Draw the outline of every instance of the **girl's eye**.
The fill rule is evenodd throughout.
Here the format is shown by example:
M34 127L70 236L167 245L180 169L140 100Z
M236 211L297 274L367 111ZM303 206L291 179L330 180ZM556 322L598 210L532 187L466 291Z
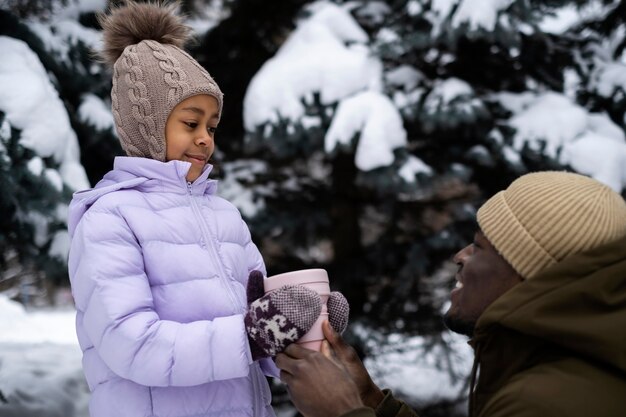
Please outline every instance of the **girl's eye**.
M215 133L217 129L216 127L208 127L207 130L211 135L215 134Z
M199 125L195 122L184 122L189 128L194 129Z

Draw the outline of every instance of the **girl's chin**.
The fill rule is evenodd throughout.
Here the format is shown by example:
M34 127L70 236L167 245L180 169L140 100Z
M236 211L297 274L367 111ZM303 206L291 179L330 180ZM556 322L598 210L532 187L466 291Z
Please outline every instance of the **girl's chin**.
M188 173L186 177L186 179L188 182L192 182L196 180L201 174L201 170L197 170L199 171L197 173L196 170L192 168Z

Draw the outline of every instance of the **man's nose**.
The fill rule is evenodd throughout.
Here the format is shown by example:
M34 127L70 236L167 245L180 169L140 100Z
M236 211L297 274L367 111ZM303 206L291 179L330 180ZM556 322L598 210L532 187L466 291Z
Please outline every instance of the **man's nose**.
M470 244L465 247L456 253L453 258L453 262L460 266L464 264L467 258L471 253L471 249L472 245Z

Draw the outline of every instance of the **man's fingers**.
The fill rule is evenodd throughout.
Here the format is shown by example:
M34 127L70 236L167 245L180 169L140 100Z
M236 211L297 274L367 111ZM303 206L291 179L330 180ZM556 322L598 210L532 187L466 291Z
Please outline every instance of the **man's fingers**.
M323 332L326 339L329 343L332 349L335 358L344 364L349 363L355 360L356 354L353 348L345 342L340 334L335 331L328 321L325 321L322 326Z
M279 353L276 357L274 361L276 365L281 371L285 371L291 373L293 372L294 364L293 364L295 360L284 353Z
M293 378L293 375L283 370L283 371L280 372L279 376L280 380L286 384L290 384Z
M291 343L284 351L284 353L285 353L292 358L296 359L300 359L305 358L310 355L315 353L315 352L309 349L302 347L295 343Z
M323 332L326 339L334 350L341 349L346 345L342 338L333 328L328 321L324 321L322 327Z
M331 347L327 340L323 340L322 343L320 351L323 355L329 359L332 359L334 355Z

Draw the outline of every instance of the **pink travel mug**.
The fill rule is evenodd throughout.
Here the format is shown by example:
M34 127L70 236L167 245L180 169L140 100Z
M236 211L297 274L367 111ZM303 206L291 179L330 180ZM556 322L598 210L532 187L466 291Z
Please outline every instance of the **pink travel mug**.
M311 330L295 343L309 349L319 351L324 337L322 329L322 325L323 321L328 319L327 301L330 295L329 281L327 271L323 269L307 269L289 272L269 277L264 280L264 289L266 294L279 288L285 285L300 285L313 290L317 292L321 298L322 306L321 313Z

